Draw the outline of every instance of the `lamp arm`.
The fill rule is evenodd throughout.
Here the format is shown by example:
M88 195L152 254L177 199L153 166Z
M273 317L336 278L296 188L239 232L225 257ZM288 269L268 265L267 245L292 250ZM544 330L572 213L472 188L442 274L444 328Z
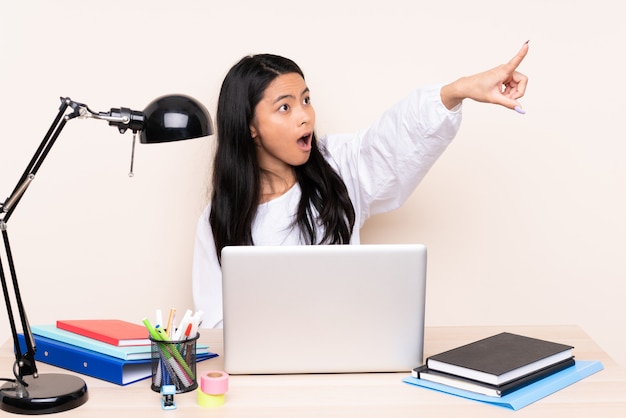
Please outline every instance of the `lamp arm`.
M10 196L6 199L4 203L0 205L0 216L4 215L1 219L7 222L16 206L30 184L35 177L37 172L50 150L64 126L67 120L63 117L66 110L72 101L62 99L58 113L32 158L27 166Z
M113 109L109 112L94 113L85 105L67 98L61 98L59 110L51 125L9 197L0 206L0 230L2 234L4 254L0 254L0 277L14 344L16 363L15 374L16 378L23 386L27 386L23 380L23 376L37 376L37 369L34 357L36 348L22 300L10 246L7 228L7 224L17 205L34 179L40 167L68 121L75 118L91 118L108 121L110 126L116 126L122 134L129 128L136 132L143 126L143 114L126 108ZM7 277L11 279L17 310L25 341L24 353L18 339L17 328L10 296ZM3 267L2 255L6 256L7 263L9 268L7 274Z
M18 340L17 331L17 327L9 294L7 279L0 258L0 280L2 283L2 287L13 340L16 363L14 370L15 376L23 386L27 386L22 379L25 376L32 375L37 378L37 369L34 357L36 348L34 339L31 332L28 320L22 300L11 251L5 222L0 220L0 228L2 236L4 252L7 258L9 267L9 275L12 280L12 284L16 302L17 310L22 328L25 341L25 351L23 352Z

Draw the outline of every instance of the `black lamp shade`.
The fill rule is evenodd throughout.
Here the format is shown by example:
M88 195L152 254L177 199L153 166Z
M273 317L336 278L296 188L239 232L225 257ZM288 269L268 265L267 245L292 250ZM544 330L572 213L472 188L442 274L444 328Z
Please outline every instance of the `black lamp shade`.
M166 95L156 99L149 104L143 112L145 117L143 129L140 134L140 143L156 143L183 140L207 136L213 134L213 125L207 109L200 103L191 97L183 95Z

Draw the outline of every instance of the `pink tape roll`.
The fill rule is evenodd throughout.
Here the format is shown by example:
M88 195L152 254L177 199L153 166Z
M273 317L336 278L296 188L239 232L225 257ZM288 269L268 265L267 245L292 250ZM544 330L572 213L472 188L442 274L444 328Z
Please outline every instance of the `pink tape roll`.
M201 376L201 385L200 390L206 394L213 395L220 395L225 394L228 390L228 382L229 376L226 372L220 371L208 371Z

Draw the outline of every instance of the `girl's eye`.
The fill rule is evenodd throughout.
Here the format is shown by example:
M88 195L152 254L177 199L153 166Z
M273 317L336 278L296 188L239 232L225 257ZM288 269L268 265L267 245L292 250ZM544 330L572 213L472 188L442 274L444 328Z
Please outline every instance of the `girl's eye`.
M303 101L303 103L307 105L311 103L311 99L310 97L306 97Z
M284 104L279 107L279 111L283 111L282 112L289 110L289 106L288 104Z

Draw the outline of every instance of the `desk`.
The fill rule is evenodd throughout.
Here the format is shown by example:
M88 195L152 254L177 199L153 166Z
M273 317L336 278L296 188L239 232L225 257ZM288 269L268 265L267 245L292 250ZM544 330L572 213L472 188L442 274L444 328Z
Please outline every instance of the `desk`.
M620 367L577 326L506 327L427 327L425 338L425 357L503 331L508 331L573 345L577 359L603 361L604 370L518 411L512 411L405 384L401 380L410 373L397 373L302 375L231 376L225 406L208 409L197 405L195 392L175 395L177 410L161 411L160 403L161 395L151 390L149 379L123 387L81 375L88 385L89 399L85 405L60 414L65 417L120 418L135 416L194 417L272 417L427 417L553 417L626 417L626 369ZM0 375L9 378L13 361L12 346L8 340L0 350ZM222 330L201 330L201 341L210 345L212 351L222 354ZM222 370L224 360L219 357L198 363L197 369L198 375L213 369ZM38 362L39 373L60 372L58 368Z

